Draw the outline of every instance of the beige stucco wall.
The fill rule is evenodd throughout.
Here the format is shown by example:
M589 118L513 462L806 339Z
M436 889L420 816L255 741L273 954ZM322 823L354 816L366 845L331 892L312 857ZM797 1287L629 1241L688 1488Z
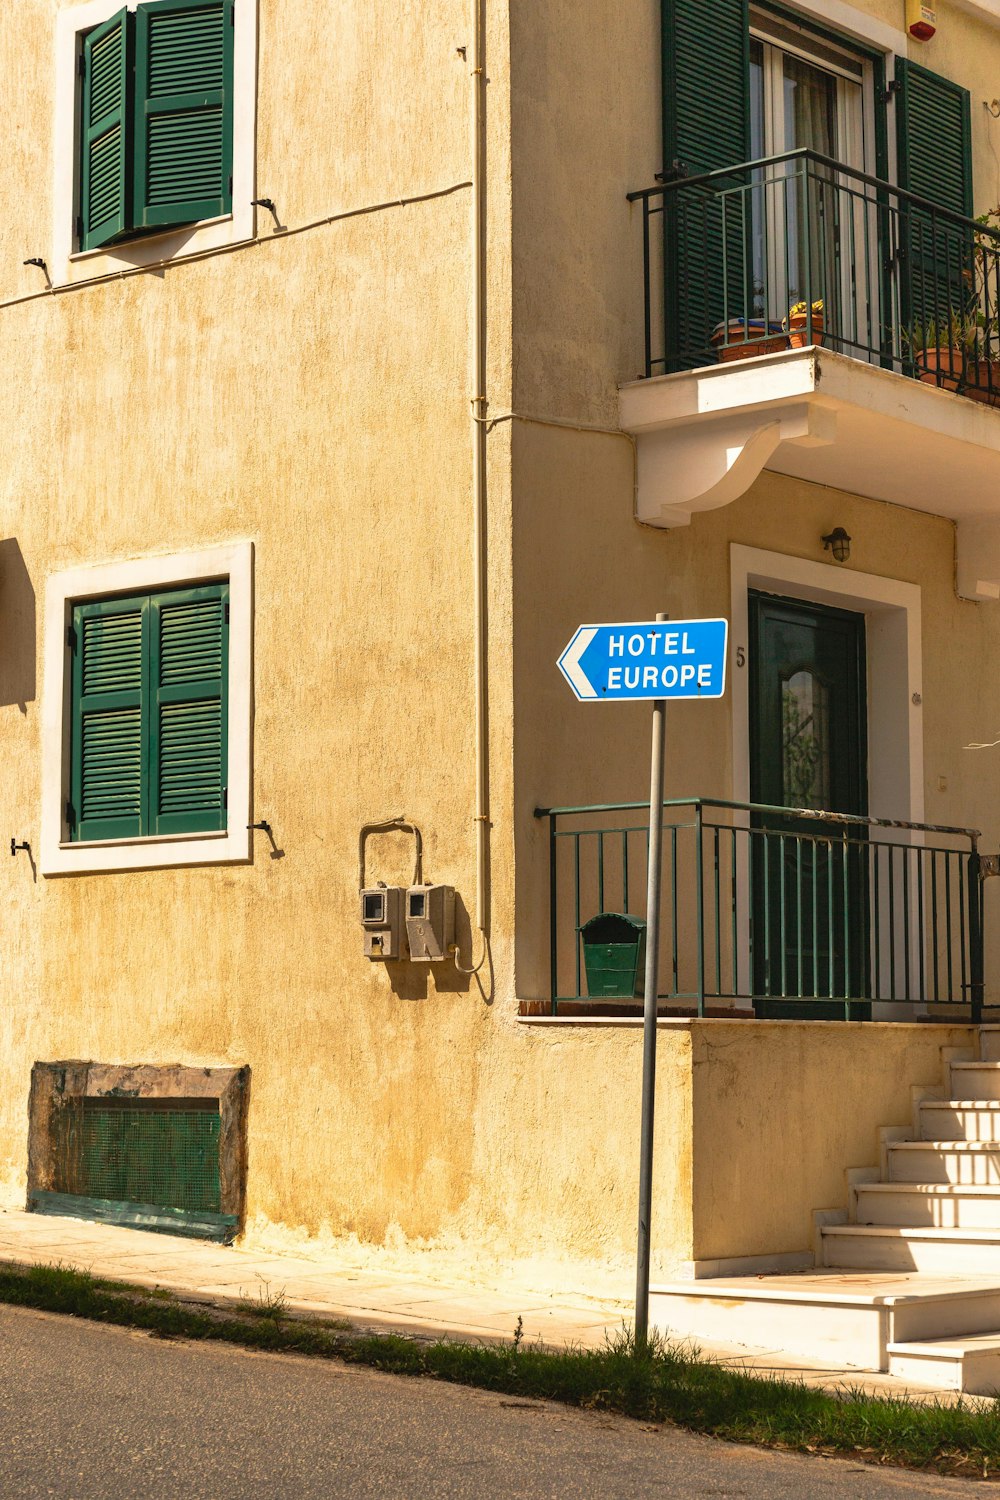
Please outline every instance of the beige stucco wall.
M518 424L514 446L515 483L526 498L515 516L514 550L519 606L515 612L515 734L518 858L517 986L524 997L547 994L548 952L545 925L533 916L544 909L549 864L545 824L531 816L533 807L644 799L649 785L649 711L641 705L603 706L577 703L556 672L531 671L531 663L554 662L581 620L653 618L662 609L678 619L731 614L730 545L739 543L827 565L834 579L853 570L920 586L925 822L982 829L986 851L1000 842L1000 750L970 751L969 744L995 739L1000 725L1000 675L983 666L1000 658L1000 607L960 600L954 590L954 523L766 472L735 504L695 517L690 526L668 531L638 527L632 519L633 451L628 439ZM667 712L666 796L732 796L733 754L748 752L736 743L729 698L710 704L677 704ZM838 524L853 537L850 560L843 565L830 564L820 539ZM996 939L996 892L987 885L987 917ZM544 585L558 556L561 584L558 593ZM989 971L996 991L998 951L994 940ZM731 671L739 648L748 644L733 637ZM872 804L872 816L895 815Z
M249 539L255 547L253 813L271 822L281 857L258 834L253 865L52 880L36 876L24 855L6 864L0 1012L0 1177L6 1202L23 1193L28 1072L35 1058L88 1057L113 1062L251 1063L249 1211L254 1219L378 1239L395 1223L411 1237L441 1233L469 1200L484 1067L513 1071L511 1058L490 1060L487 1035L501 1006L511 1014L509 658L509 429L490 440L491 610L494 981L485 988L444 968L370 965L362 956L356 889L359 824L405 812L423 828L427 875L458 887L463 956L468 961L475 890L472 555L470 77L470 8L458 0L390 7L296 6L260 0L257 191L274 199L287 233L230 253L11 305L40 282L20 261L50 242L55 3L29 3L0 18L0 53L13 75L34 80L0 171L0 193L12 207L0 231L0 408L4 456L0 474L0 825L38 848L43 600L47 575L60 568ZM488 15L491 240L488 253L490 386L499 408L510 403L509 149L506 18L498 5ZM369 847L371 876L408 882L413 853L401 838ZM374 211L298 233L308 221L372 207ZM439 194L407 207L398 198Z
M555 657L582 618L727 612L730 540L820 558L819 534L841 523L857 538L850 566L919 582L925 598L928 816L988 822L993 802L960 746L1000 722L1000 696L956 665L998 647L991 610L954 599L951 524L765 476L741 502L678 533L645 531L633 522L633 449L627 438L526 423L521 416L614 427L618 383L641 369L640 223L623 197L660 167L657 6L588 3L582 45L579 6L526 4L489 3L489 395L498 423L489 433L490 645L493 969L483 988L453 971L373 967L362 958L355 902L357 826L403 811L423 827L428 874L459 888L464 957L474 896L469 190L468 4L457 0L340 6L260 0L256 185L292 232L320 218L391 205L302 232L201 261L38 298L39 273L21 263L50 245L54 0L22 0L0 16L0 67L23 82L17 127L0 158L0 305L0 468L0 833L38 842L43 586L52 570L247 538L255 544L253 814L272 823L281 858L258 836L252 865L46 881L21 856L5 863L0 981L0 1193L13 1204L23 1191L28 1073L35 1058L251 1066L249 1211L255 1223L371 1239L459 1237L468 1247L626 1263L634 1239L640 1046L635 1028L530 1029L515 1020L516 999L545 993L544 836L530 814L536 803L646 795L647 714L580 709L555 673ZM691 1039L683 1029L661 1037L655 1247L663 1270L693 1255ZM669 786L687 792L727 790L732 759L726 705L671 713ZM409 847L391 839L370 851L373 875L408 879ZM974 51L993 39L959 14L963 66L989 73ZM403 208L399 197L444 194Z
M694 1260L814 1251L813 1210L848 1210L846 1168L879 1168L879 1129L884 1126L912 1126L911 1086L943 1087L942 1047L968 1047L974 1038L969 1028L890 1024L704 1022L692 1025L694 1164L692 1175Z

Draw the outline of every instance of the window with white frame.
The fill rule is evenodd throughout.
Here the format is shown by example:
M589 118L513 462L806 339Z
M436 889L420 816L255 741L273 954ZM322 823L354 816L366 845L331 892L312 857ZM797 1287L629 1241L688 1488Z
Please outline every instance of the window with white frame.
M47 583L43 742L42 873L51 875L244 860L249 857L251 694L251 544L244 543L178 556L143 559L55 574Z
M755 313L779 322L791 304L822 299L828 325L840 334L848 352L862 354L877 326L879 262L875 250L873 214L854 178L813 161L808 164L792 161L756 172L761 189L753 192L750 232ZM749 87L750 157L757 161L804 149L856 173L875 173L874 78L871 58L849 46L772 16L766 9L751 6ZM860 309L860 326L847 328L843 310ZM842 239L856 244L857 253L847 258L840 254Z
M56 280L77 280L105 269L104 262L143 264L249 237L253 232L253 162L256 0L93 0L60 13L57 22L56 167L53 265Z

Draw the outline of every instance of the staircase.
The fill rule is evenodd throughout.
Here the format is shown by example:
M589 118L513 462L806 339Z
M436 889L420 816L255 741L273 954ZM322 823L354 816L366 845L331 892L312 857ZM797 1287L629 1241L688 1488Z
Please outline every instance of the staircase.
M1000 1394L1000 1027L981 1027L978 1059L945 1059L941 1094L915 1089L913 1128L883 1130L881 1173L865 1169L849 1172L852 1204L849 1215L817 1213L817 1268L808 1272L731 1277L651 1287L650 1322L666 1333L772 1350L818 1362L882 1371L921 1385L982 1395Z

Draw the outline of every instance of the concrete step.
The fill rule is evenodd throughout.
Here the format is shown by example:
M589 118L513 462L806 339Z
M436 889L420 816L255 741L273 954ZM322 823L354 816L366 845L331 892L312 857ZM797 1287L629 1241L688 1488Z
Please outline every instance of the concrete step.
M896 1141L889 1144L887 1150L889 1180L919 1183L958 1183L970 1185L1000 1185L1000 1144L987 1142L946 1141Z
M944 1183L925 1184L904 1182L860 1184L857 1188L856 1222L860 1225L881 1225L886 1226L995 1229L1000 1236L1000 1186L979 1186Z
M951 1096L958 1099L979 1101L1000 1100L1000 1061L952 1062L949 1066Z
M822 1269L778 1276L749 1276L653 1285L650 1292L650 1324L673 1338L702 1339L759 1350L770 1350L862 1369L888 1370L888 1344L902 1344L981 1333L1000 1326L1000 1277L942 1277L914 1274L891 1274Z
M939 1276L1000 1276L1000 1230L993 1228L951 1228L849 1224L824 1226L820 1229L824 1266L881 1272L900 1272L913 1271Z
M993 1397L1000 1393L1000 1330L969 1337L954 1337L912 1342L891 1342L888 1346L888 1372L913 1383L980 1396Z
M1000 1025L984 1025L979 1028L979 1046L980 1056L983 1061L1000 1061Z
M929 1099L921 1102L919 1107L921 1138L930 1141L955 1140L1000 1142L1000 1101L958 1100L945 1100Z

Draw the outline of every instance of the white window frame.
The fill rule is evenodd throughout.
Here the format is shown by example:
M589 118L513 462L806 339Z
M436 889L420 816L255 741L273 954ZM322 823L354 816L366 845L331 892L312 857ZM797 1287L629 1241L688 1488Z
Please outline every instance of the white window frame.
M246 862L250 859L252 694L253 543L246 541L187 553L144 558L67 570L51 575L46 584L42 700L42 788L40 870L44 876L147 869L174 866ZM118 595L158 591L226 579L229 585L230 625L228 708L228 794L226 831L107 840L70 841L65 807L70 797L72 658L67 639L75 603Z
M782 17L769 29L765 3L761 11L751 15L751 39L763 44L763 156L779 155L790 148L784 136L783 56L794 56L832 77L836 86L836 140L832 155L847 167L874 175L877 171L875 123L875 86L872 58L856 53L845 36L842 46L825 36L819 37ZM868 349L880 321L881 270L876 231L869 236L868 264L843 264L841 294L844 306L873 307L872 327L861 321L857 343L844 347L854 358L878 360ZM777 293L774 307L765 310L765 316L780 317L779 308L787 305L792 293L784 287L784 260L775 236L768 234L767 284ZM766 212L771 222L780 223L784 217L784 194L780 186L765 188ZM858 244L865 245L865 219L873 220L874 208L857 202L853 210ZM866 280L856 296L851 279L860 272ZM795 289L796 298L805 295L802 287ZM843 66L838 65L837 53L843 57ZM838 179L849 186L850 178Z
M140 0L91 0L59 11L56 22L53 214L53 237L49 271L55 285L73 284L134 267L158 265L175 258L227 246L253 238L256 230L255 173L257 0L235 0L233 78L233 185L231 214L179 228L140 236L92 250L80 251L76 235L76 220L79 209L79 64L84 34L110 18L124 6L134 12Z

